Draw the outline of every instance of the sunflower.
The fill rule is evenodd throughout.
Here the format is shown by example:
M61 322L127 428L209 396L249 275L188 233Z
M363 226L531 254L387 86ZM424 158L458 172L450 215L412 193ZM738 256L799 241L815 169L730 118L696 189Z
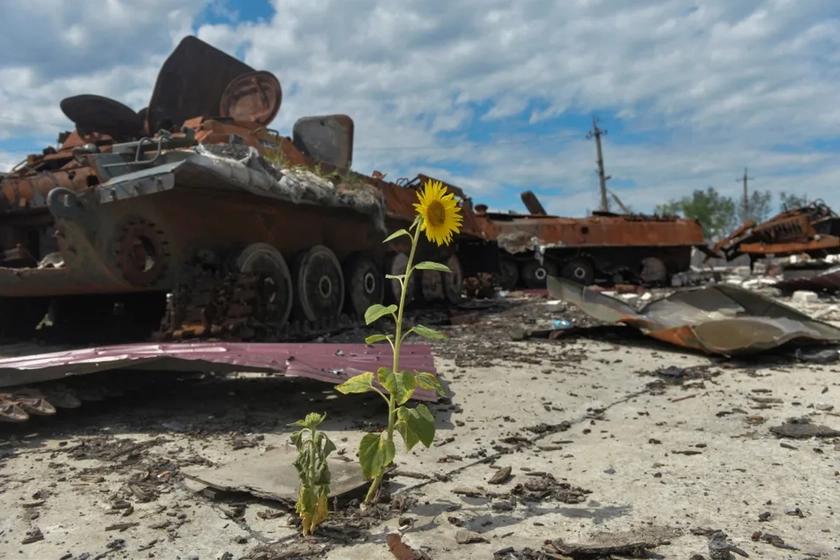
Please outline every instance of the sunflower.
M439 246L443 244L448 245L452 239L452 235L458 232L462 224L462 218L460 211L454 199L454 193L446 194L446 187L439 181L428 181L423 191L418 193L419 202L413 205L422 218L419 230L424 231L428 240L435 243Z

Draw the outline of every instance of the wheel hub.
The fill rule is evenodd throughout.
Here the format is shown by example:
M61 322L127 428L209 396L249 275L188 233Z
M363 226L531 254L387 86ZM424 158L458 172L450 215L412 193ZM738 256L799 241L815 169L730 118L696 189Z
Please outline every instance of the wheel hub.
M535 270L535 277L539 280L543 280L547 277L547 273L545 269L542 267L540 267Z
M332 281L328 276L324 275L319 280L318 286L320 295L325 299L329 298L332 293Z
M367 294L373 294L375 290L376 286L376 279L372 272L368 272L364 275L363 282L364 289Z

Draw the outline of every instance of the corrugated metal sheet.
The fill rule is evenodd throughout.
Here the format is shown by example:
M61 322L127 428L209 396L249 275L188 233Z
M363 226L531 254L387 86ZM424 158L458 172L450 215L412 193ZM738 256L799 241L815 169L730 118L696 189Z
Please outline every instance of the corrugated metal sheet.
M0 359L0 388L61 379L111 370L181 371L250 372L276 373L310 378L337 385L355 375L383 367L391 367L393 356L390 346L386 344L377 345L324 343L228 343L202 342L167 344L132 344L68 350ZM430 347L425 345L406 345L401 348L400 368L408 371L436 373ZM435 392L418 389L413 397L418 400L435 402L437 398Z

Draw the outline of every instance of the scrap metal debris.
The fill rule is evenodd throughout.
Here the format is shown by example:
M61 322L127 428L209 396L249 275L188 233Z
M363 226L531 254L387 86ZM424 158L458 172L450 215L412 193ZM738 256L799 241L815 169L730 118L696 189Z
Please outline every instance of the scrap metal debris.
M87 348L5 358L0 358L0 388L9 387L8 391L0 391L0 421L24 422L32 415L51 415L66 402L63 390L54 401L49 391L49 383L43 392L22 385L77 378L89 374L112 370L124 370L182 372L254 372L305 377L333 384L340 384L351 377L390 363L393 351L386 345L310 343L226 343L196 342L168 344L133 344ZM401 352L401 366L410 371L436 373L430 347L423 345L405 345ZM412 398L423 401L437 402L436 392L418 388ZM71 398L67 408L76 408L79 404Z
M777 257L804 254L817 258L840 252L840 217L821 200L816 200L805 206L786 210L760 224L750 220L741 226L728 237L718 242L711 251L716 255L721 255L729 261L745 254L755 259L773 255Z
M797 310L766 297L739 287L723 284L682 291L647 304L637 311L625 302L562 278L548 277L549 296L575 305L588 315L605 323L618 323L633 327L654 338L683 347L726 356L753 354L772 349L796 341L831 343L840 343L840 329L825 322L815 320Z
M797 277L782 280L774 284L774 287L779 289L782 293L792 293L798 291L807 291L817 293L821 293L834 294L840 291L840 267L833 267L812 277Z

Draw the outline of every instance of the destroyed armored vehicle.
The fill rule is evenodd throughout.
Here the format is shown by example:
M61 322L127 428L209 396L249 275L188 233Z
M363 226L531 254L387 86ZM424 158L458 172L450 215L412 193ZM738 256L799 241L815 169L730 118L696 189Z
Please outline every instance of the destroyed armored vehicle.
M500 283L505 290L520 285L532 289L545 288L547 276L561 276L584 285L626 283L654 285L668 284L673 275L690 269L692 249L706 250L702 228L699 221L675 217L595 212L588 218L570 218L548 215L533 193L527 190L521 197L530 214L489 212L484 205L476 206L476 211L502 252Z
M93 331L119 341L216 337L238 340L285 340L313 336L359 321L368 305L379 302L386 291L385 274L405 269L405 247L381 243L390 232L412 223L419 179L397 184L351 172L353 120L344 115L301 118L296 122L291 139L268 128L280 108L283 90L272 73L256 70L194 37L186 37L163 64L147 108L136 111L116 101L91 94L63 99L60 107L77 128L59 137L60 146L29 157L0 180L0 256L0 326L5 336L23 337L38 331L94 341ZM426 299L460 300L462 276L483 263L493 269L496 249L471 212L469 200L460 193L465 229L453 245L439 250L424 242L418 257L448 263L455 275L422 275ZM469 257L461 267L461 251Z
M713 252L731 261L742 255L749 255L751 265L760 258L773 257L781 257L804 254L814 258L823 258L832 254L840 254L840 217L821 200L816 200L805 206L786 210L760 224L749 220L726 238L718 242L713 248Z

